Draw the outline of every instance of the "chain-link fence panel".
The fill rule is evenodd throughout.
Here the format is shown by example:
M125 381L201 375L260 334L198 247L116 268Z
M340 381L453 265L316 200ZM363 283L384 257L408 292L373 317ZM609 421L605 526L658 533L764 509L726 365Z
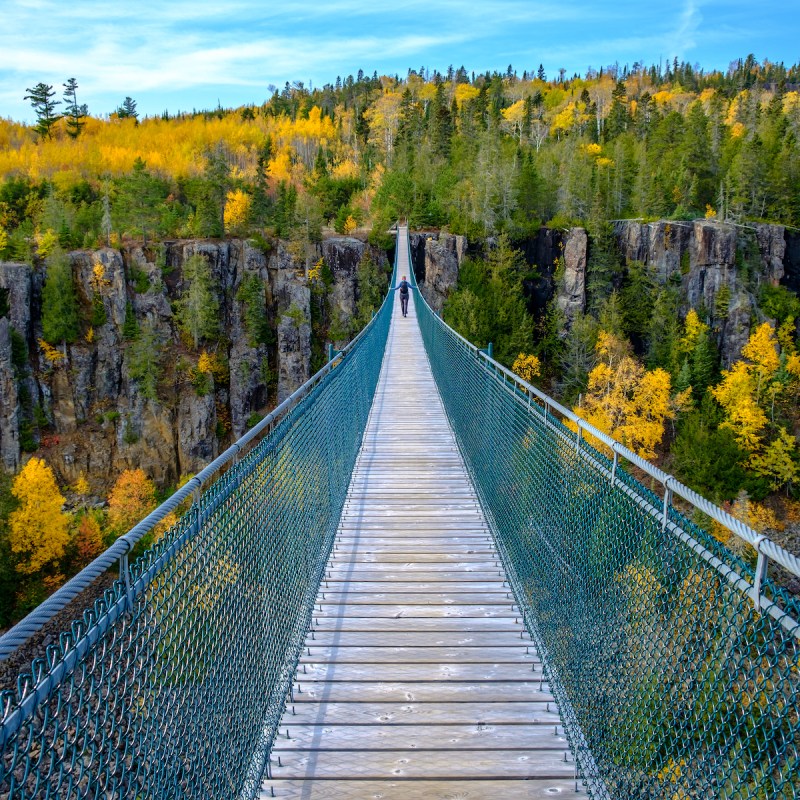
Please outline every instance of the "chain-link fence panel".
M333 540L376 387L390 321L392 303L387 301L356 342L315 377L265 430L265 436L226 468L161 539L132 564L121 580L33 664L31 674L20 676L17 692L4 692L0 736L0 797L18 800L53 798L194 798L243 798L256 796L304 639L317 590Z
M755 569L746 556L738 557L672 505L671 491L678 491L747 536L748 531L671 478L607 439L587 441L588 426L578 427L567 410L521 381L447 327L417 295L417 312L428 356L452 426L493 531L529 631L541 648L547 673L585 784L594 798L639 799L789 800L800 796L800 626L800 602L762 573L763 558ZM749 532L759 551L798 571L796 558ZM621 453L649 472L657 493L634 478Z

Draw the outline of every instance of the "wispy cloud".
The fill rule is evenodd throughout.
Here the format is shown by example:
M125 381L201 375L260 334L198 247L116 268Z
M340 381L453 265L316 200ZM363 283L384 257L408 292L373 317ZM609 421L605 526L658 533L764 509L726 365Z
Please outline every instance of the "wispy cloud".
M587 0L484 0L480 4L458 0L408 0L399 6L388 0L333 0L329 2L237 0L209 4L194 0L118 0L112 3L88 0L2 0L2 36L0 51L0 116L30 117L30 109L23 101L24 89L41 80L58 86L69 77L77 77L82 98L96 114L114 108L127 93L137 98L142 110L156 112L168 105L189 108L219 96L225 105L264 99L267 85L296 80L312 81L317 85L363 69L404 74L407 67L465 65L469 70L502 69L510 62L520 70L544 64L552 74L563 65L570 74L616 61L655 60L676 55L718 66L749 52L791 62L800 56L795 43L800 37L800 19L785 11L783 0L763 0L756 25L749 0L730 0L714 9L713 28L702 13L709 0L684 0L676 8L674 0L615 0L614 4Z

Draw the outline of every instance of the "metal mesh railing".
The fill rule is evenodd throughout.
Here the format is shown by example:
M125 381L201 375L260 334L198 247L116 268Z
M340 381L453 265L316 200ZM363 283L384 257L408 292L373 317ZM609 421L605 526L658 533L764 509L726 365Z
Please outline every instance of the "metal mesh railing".
M580 774L593 798L632 798L785 799L800 797L800 627L800 602L771 581L764 568L769 558L797 571L798 560L733 519L662 472L582 423L577 433L562 422L571 413L520 380L448 328L418 295L417 312L430 362L452 426L498 544L529 631L541 648L552 690L558 702ZM672 493L684 496L755 545L760 557L755 571L672 506ZM658 496L622 468L622 457L662 483L665 496ZM585 433L595 433L609 448L608 457L586 443Z
M391 302L386 302L360 337L255 429L266 435L246 453L238 454L255 437L252 432L201 474L206 478L228 459L231 465L196 500L175 526L128 568L123 557L124 578L47 650L47 658L33 663L32 674L21 676L17 692L4 692L0 736L0 798L40 800L44 798L243 798L256 796L291 682L324 566L333 540L380 371L391 314ZM25 639L52 611L45 610L8 634L12 645ZM121 545L121 554L160 516L154 513ZM119 553L112 552L72 585L78 587Z

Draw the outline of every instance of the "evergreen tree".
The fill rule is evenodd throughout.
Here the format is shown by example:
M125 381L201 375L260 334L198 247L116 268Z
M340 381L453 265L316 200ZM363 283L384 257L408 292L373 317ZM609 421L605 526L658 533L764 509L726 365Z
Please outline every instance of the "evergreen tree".
M225 232L224 214L227 196L231 186L231 173L228 158L228 154L221 144L206 152L206 165L204 174L209 188L209 196L217 213L218 236L224 236Z
M67 133L71 138L76 139L79 135L85 124L83 120L88 114L88 108L86 104L78 104L77 97L77 91L78 85L75 78L70 78L64 85L64 101L66 108L66 125Z
M116 110L117 116L122 119L127 118L132 118L138 121L137 103L131 97L126 96L122 104Z
M62 344L66 356L66 344L74 342L79 333L78 301L69 258L57 245L47 259L47 278L42 291L42 330L44 340L52 345Z
M201 254L194 254L188 258L183 267L183 293L176 303L178 325L197 350L201 339L212 339L219 331L218 309L219 305L215 291L210 266L207 260Z
M618 81L612 93L612 102L608 117L604 127L604 132L606 140L612 139L624 132L627 128L630 120L627 104L627 98L625 85L622 81Z
M388 288L388 279L386 273L376 265L368 247L364 252L356 271L356 282L358 294L354 324L356 329L363 328L371 319L373 312L377 311L381 304Z
M162 343L158 333L149 320L142 326L138 336L133 339L128 352L130 377L137 382L141 396L150 400L156 400L158 385L162 373L161 362Z
M453 122L450 109L447 103L444 91L444 84L438 84L436 94L430 114L430 127L431 145L434 153L444 159L449 159L453 129Z
M117 191L113 211L118 226L124 230L141 233L146 247L148 231L153 231L157 226L160 217L159 206L169 191L162 181L150 174L143 159L137 157L131 173L117 181Z
M41 139L51 138L53 126L61 119L61 115L55 113L55 108L62 102L54 99L56 93L52 86L41 82L31 88L25 90L29 93L23 98L29 100L36 115L37 121L35 128Z
M612 224L603 218L596 208L588 225L590 240L587 268L587 290L589 307L596 312L608 297L617 284L621 270L620 257Z

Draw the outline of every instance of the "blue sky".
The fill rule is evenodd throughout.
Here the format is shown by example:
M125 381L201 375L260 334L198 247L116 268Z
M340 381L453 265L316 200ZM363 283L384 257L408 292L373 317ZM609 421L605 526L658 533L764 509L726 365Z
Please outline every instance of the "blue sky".
M258 103L270 96L269 86L297 80L317 86L359 71L406 75L408 68L464 66L470 71L504 70L510 62L520 72L543 65L550 76L564 66L568 75L613 63L654 62L676 56L709 69L726 67L731 60L754 52L758 60L800 62L800 0L530 0L478 0L472 3L438 0L390 3L379 0L331 0L327 2L284 0L232 0L212 3L181 0L0 0L0 116L30 121L32 114L23 94L39 80L60 87L69 76L78 79L80 100L96 115L108 114L129 94L143 113L184 110Z

